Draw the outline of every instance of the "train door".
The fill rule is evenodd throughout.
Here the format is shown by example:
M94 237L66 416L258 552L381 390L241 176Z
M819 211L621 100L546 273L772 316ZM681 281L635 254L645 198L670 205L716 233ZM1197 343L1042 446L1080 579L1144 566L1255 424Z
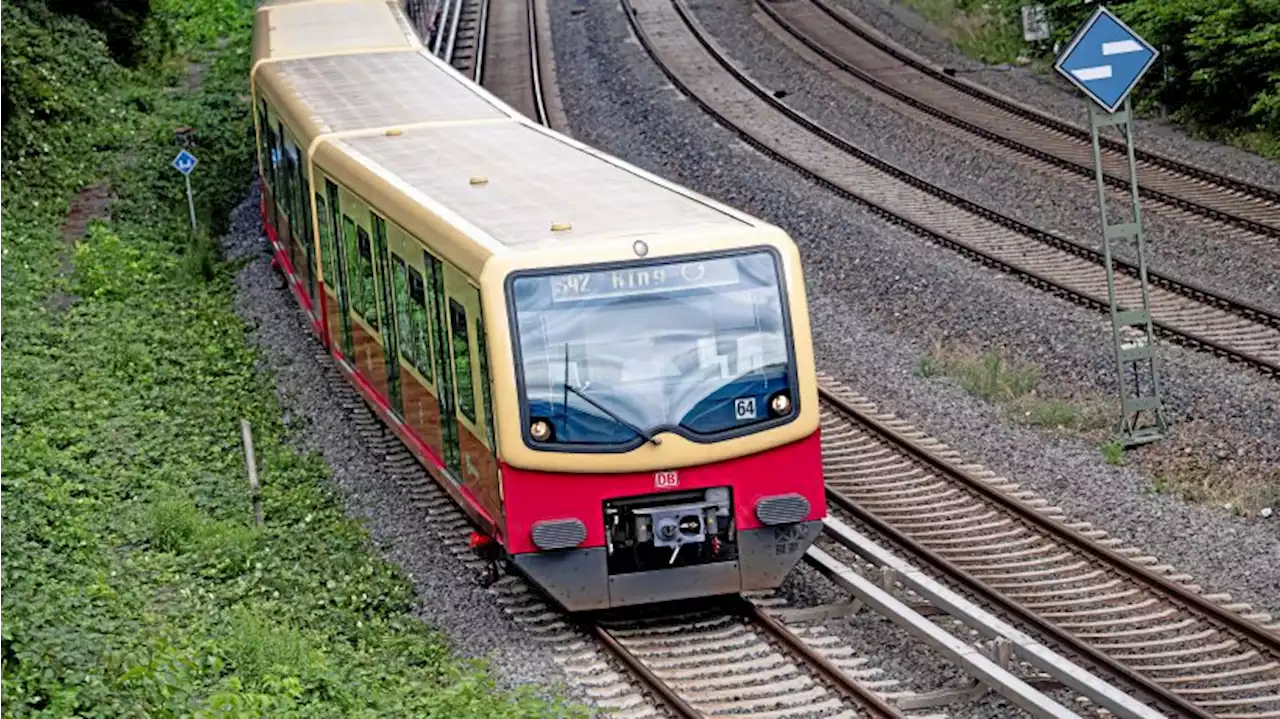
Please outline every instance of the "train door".
M279 200L281 192L278 167L281 161L280 142L277 130L269 125L263 130L266 134L268 146L268 163L264 168L267 184L269 188L268 207L268 220L272 229L276 231L278 239L281 222L279 207Z
M393 288L392 271L389 254L386 221L375 213L371 213L373 231L375 263L379 293L378 297L381 308L381 332L382 344L387 370L387 398L392 411L400 418L404 418L404 411L401 391L396 310Z
M263 204L266 215L265 221L274 228L275 222L275 208L273 195L275 191L273 141L274 132L270 129L268 106L265 100L260 100L258 111L258 123L260 139L260 146L259 150L260 160L259 170L265 195Z
M288 179L284 149L285 134L283 123L277 120L275 131L275 153L276 157L274 177L274 189L273 193L276 206L276 231L281 243L287 248L289 240L288 201L289 192L287 187Z
M295 193L295 204L297 213L299 230L297 240L302 247L306 265L306 293L314 315L319 312L319 302L317 294L315 237L311 213L309 184L301 157L301 154L291 141L290 149L294 154L295 185L297 189Z
M445 313L447 300L445 293L443 266L441 260L424 251L424 260L427 273L427 291L431 315L432 347L435 354L435 365L438 369L437 378L437 391L440 408L444 463L455 479L462 478L460 442L456 417L453 374L453 364L450 349L452 345L449 328Z
M346 244L343 239L339 191L338 186L326 177L325 186L329 211L327 218L322 218L321 222L328 224L333 240L334 273L331 278L326 271L326 282L334 285L338 301L338 330L341 353L347 361L354 365L354 352L350 313L350 289L347 281L349 260L346 250ZM333 328L329 329L332 337Z

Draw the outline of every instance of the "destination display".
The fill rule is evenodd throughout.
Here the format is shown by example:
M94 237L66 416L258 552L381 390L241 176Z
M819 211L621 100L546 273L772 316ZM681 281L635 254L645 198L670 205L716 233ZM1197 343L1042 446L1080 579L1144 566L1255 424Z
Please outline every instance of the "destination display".
M740 280L736 257L712 260L629 267L589 272L566 273L549 277L553 302L567 302L609 297L625 296L736 284Z

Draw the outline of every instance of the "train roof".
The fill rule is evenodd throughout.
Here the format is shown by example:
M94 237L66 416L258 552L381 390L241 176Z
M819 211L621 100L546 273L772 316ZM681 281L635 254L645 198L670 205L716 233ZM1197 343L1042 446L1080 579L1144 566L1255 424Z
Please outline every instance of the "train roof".
M345 54L383 50L411 50L422 46L396 0L264 0L257 9L255 16L253 59L255 67L261 62L296 57Z
M440 249L452 262L477 275L490 255L577 247L635 235L728 233L766 224L535 124L422 48L395 0L276 0L258 11L253 75L255 91L265 94L315 162L360 173L359 193L412 234L428 214L456 230ZM348 183L355 179L341 174L334 178Z
M293 129L306 144L320 134L391 128L403 128L426 123L513 119L514 112L493 98L477 93L462 76L434 61L426 49L405 52L382 52L343 56L327 56L286 60L261 67L258 79L289 98L300 112Z
M380 135L345 138L334 143L378 174L387 174L445 206L508 250L525 251L645 234L661 234L720 226L749 227L745 218L642 177L615 160L532 125L521 122L451 124L416 128L395 136Z

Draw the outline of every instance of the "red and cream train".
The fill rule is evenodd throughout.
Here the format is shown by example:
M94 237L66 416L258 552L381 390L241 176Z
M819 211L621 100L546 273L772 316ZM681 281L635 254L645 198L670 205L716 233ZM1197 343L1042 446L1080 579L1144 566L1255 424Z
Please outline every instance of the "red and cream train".
M783 231L536 125L424 50L394 0L275 0L257 9L252 75L265 226L294 294L336 363L385 422L515 566L569 610L585 610L776 587L815 538L825 511L818 430L818 401L803 279L797 249Z

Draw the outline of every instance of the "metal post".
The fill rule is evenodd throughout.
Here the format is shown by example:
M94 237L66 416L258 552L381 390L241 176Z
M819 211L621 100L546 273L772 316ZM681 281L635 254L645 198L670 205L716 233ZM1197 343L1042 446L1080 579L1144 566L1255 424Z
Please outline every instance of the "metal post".
M251 501L255 525L260 530L264 523L260 485L257 472L254 446L251 426L248 420L242 419L241 424L242 443L245 457L245 461L251 495Z
M1123 109L1114 113L1102 112L1089 102L1091 137L1103 240L1103 250L1121 401L1121 417L1114 439L1127 448L1163 438L1168 428L1160 393L1160 383L1154 352L1154 334L1151 320L1144 234L1142 223L1135 156L1131 102L1126 98ZM1131 195L1130 220L1113 224L1108 219L1106 185L1099 138L1101 128L1117 126L1125 137ZM1139 308L1121 309L1116 293L1111 240L1136 237L1141 292ZM1145 335L1142 345L1126 344L1121 331L1126 327L1141 328ZM1128 392L1128 378L1132 376L1133 392Z
M189 209L189 215L193 236L197 230L195 211L194 208L193 194L190 181L190 174L184 174L185 183Z

